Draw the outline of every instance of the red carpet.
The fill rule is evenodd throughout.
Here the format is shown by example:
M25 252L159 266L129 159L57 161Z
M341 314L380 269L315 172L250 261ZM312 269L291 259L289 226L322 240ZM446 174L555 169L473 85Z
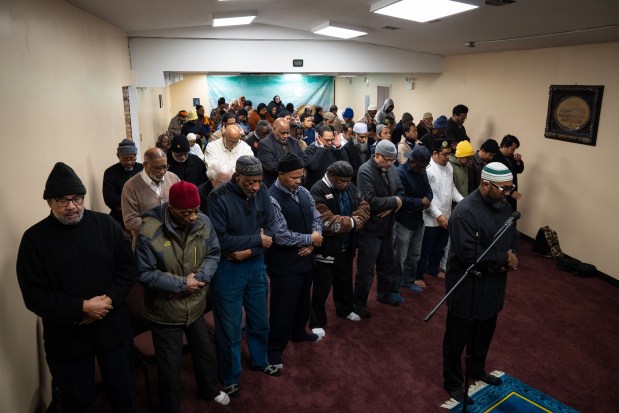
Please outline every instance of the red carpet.
M423 293L402 292L407 302L398 308L377 303L374 290L370 296L369 309L373 315L372 319L355 322L336 317L331 302L326 339L316 343L291 343L284 354L284 368L282 377L272 378L245 368L241 381L241 397L225 407L197 399L189 355L185 357L183 412L225 411L232 412L260 411L281 412L447 412L439 407L449 397L442 387L442 339L446 309L442 308L428 324L422 320L444 294L443 280L432 279ZM616 288L598 278L581 279L556 269L554 261L539 257L532 253L530 244L523 242L518 271L510 273L506 305L499 319L487 366L489 370L501 370L565 404L583 412L616 412L619 395L614 382L619 370L619 356L616 350L619 340L619 298ZM136 381L141 411L146 412L144 380L136 369ZM97 411L109 411L104 392L97 400ZM152 382L156 383L156 371L152 368Z

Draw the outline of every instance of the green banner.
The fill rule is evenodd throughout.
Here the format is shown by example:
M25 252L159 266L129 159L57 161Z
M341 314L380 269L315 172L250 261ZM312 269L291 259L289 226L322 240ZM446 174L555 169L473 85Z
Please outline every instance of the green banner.
M291 103L298 109L308 105L327 107L334 103L334 78L330 76L316 76L296 74L287 74L283 75L263 75L215 76L208 76L209 100L211 107L216 107L219 97L225 97L227 103L243 95L247 100L251 100L254 108L260 103L269 104L277 94L284 105Z

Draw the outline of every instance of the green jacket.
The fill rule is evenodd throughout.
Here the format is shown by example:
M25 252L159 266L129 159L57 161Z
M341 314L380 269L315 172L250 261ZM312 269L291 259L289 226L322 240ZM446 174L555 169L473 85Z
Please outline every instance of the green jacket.
M464 197L468 196L469 191L468 170L468 166L462 166L455 157L454 155L450 155L449 160L452 166L453 170L453 178L454 184L459 193Z
M183 240L181 236L174 226L166 204L152 209L144 214L136 251L139 276L138 281L144 285L145 289L144 315L146 319L159 324L176 325L189 325L204 314L208 285L216 270L220 257L220 248L216 234L208 217L200 213L196 221ZM186 276L193 272L197 280L205 282L206 286L191 294L186 293Z

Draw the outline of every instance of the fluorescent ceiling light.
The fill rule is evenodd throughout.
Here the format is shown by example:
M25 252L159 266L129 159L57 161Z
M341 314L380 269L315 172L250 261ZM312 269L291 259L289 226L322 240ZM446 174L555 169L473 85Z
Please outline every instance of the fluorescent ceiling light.
M370 11L376 13L419 22L426 22L473 9L478 8L478 5L449 0L381 0L371 6Z
M214 27L218 27L240 25L246 25L251 23L257 16L257 12L251 11L246 12L226 13L218 14L214 15L212 25Z
M327 22L321 24L312 28L311 31L314 33L328 36L341 38L346 39L357 37L364 35L368 33L367 29L334 22L327 21Z

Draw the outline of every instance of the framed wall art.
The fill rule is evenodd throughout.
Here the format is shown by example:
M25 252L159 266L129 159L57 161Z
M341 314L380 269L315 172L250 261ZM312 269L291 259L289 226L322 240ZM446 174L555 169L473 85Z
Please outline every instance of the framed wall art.
M604 86L566 85L551 85L549 91L548 110L545 131L545 138L556 139L576 143L595 146L600 115Z

